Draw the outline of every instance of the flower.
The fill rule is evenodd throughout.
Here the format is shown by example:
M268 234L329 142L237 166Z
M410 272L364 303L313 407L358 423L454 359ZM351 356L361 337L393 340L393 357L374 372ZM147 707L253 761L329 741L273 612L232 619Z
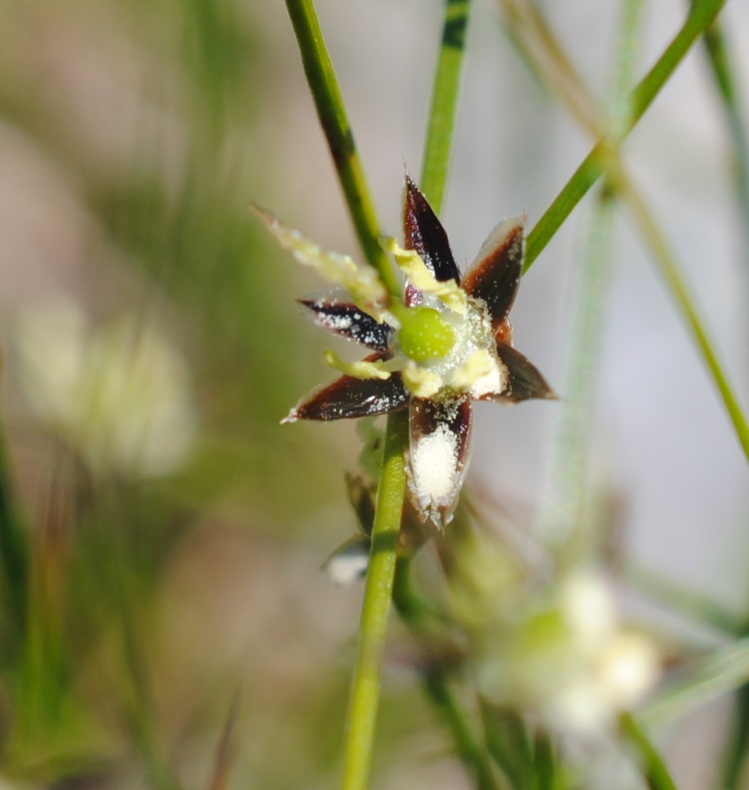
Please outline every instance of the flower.
M354 418L410 409L409 488L421 518L443 528L451 519L468 465L472 418L471 400L488 400L509 404L533 398L552 399L556 397L537 369L512 346L508 315L519 285L524 254L524 217L504 220L492 231L462 279L444 229L425 197L407 175L403 213L404 248L391 238L381 242L407 277L403 299L390 295L373 268L359 268L349 256L325 252L260 208L255 210L275 237L302 262L343 288L300 302L315 325L360 344L372 352L362 361L347 364L331 351L325 352L325 361L344 375L305 396L282 422Z
M510 705L532 713L555 731L589 736L612 731L619 714L636 706L654 686L660 673L660 657L654 643L643 633L620 623L612 590L598 568L574 568L553 586L540 590L533 585L506 589L502 601L493 595L483 600L473 595L471 612L459 598L458 602L467 618L474 648L473 663L479 688L486 699L500 707Z
M192 396L190 375L185 359L153 323L144 323L136 315L126 315L98 328L92 328L79 305L62 298L24 309L16 322L14 339L19 380L36 416L60 434L95 473L115 473L129 477L155 477L173 473L184 463L193 446L198 430L198 417Z

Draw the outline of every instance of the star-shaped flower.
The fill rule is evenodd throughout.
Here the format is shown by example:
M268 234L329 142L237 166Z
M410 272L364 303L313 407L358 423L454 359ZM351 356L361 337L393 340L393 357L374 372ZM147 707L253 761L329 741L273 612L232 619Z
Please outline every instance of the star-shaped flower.
M508 315L519 285L524 254L524 217L504 220L492 231L462 279L450 248L446 232L425 197L407 175L403 213L404 248L391 239L382 242L407 277L403 300L390 296L372 268L360 269L349 257L324 251L262 210L257 211L276 238L302 262L344 288L300 302L315 325L360 344L372 352L361 362L345 363L332 350L325 353L326 362L344 374L305 397L291 410L284 423L303 419L323 421L377 415L408 408L410 428L409 487L419 515L442 528L451 520L468 465L472 418L471 400L488 400L509 404L531 399L552 399L556 397L538 370L512 346Z

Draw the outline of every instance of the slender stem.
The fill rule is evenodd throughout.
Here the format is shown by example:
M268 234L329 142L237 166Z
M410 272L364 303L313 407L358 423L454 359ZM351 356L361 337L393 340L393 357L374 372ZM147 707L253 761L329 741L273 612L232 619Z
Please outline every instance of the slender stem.
M348 207L358 239L366 258L373 267L377 269L387 288L394 294L400 293L400 286L393 267L379 243L379 226L362 165L332 64L328 54L312 0L286 0L287 9L297 38L305 72L318 114Z
M749 740L749 685L745 684L736 691L734 702L733 720L729 734L721 769L721 781L720 786L726 790L739 790L746 760L747 750L747 744Z
M713 18L707 11L716 4L715 14L722 4L716 0L704 0L694 10L674 41L633 93L631 99L632 118L622 124L613 144L609 138L599 142L529 236L529 251L531 246L530 237L546 223L551 213L559 220L549 238L589 187L605 171L615 187L626 199L642 233L651 247L662 274L684 316L727 409L743 450L749 459L749 426L731 386L724 372L674 258L664 238L639 194L623 173L619 160L616 139L622 139L633 126L636 118L641 116L657 92L658 78L664 80L686 50L688 41L692 42L701 25L707 27ZM532 261L527 252L526 269ZM556 214L557 209L564 214Z
M435 212L439 214L443 205L453 138L470 5L470 0L445 0L445 9L439 58L435 75L422 172L421 187ZM480 790L493 790L496 786L486 754L476 741L441 669L436 666L424 676L425 691L441 713L452 735L458 756L474 777ZM397 601L401 615L416 634L419 630L417 611L410 596L410 562L401 562Z
M430 698L442 713L449 726L459 758L468 769L475 780L478 790L496 790L497 784L492 773L491 768L485 752L477 743L449 686L441 672L425 674L425 686Z
M687 672L682 673L680 679L674 682L641 709L639 716L649 729L661 726L726 694L734 691L749 681L749 639L745 638L715 651Z
M496 784L487 755L478 742L450 686L447 672L438 657L427 661L428 666L421 673L424 690L443 718L452 736L458 756L481 790L495 790ZM430 656L430 648L438 637L430 622L435 616L429 617L430 612L419 599L413 589L410 557L400 556L397 563L393 600L399 615L419 644L425 656Z
M684 24L661 57L639 84L632 94L631 107L632 117L622 135L622 140L633 129L700 34L705 32L727 0L703 0L692 9ZM582 198L603 173L608 144L602 140L591 151L528 235L524 271L528 270L563 223Z
M745 455L749 461L749 425L736 396L719 360L675 259L666 240L641 196L628 179L621 172L617 180L617 190L627 204L643 236L649 245L664 279L681 312L718 389Z
M6 642L3 660L0 664L16 659L23 646L27 624L29 583L29 549L28 536L17 509L11 478L11 472L4 434L0 430L0 583L5 604L5 616L9 627L4 635Z
M407 412L398 412L389 416L385 443L383 465L378 487L376 511L372 535L372 546L365 587L360 626L358 651L349 704L344 774L342 786L344 790L359 790L366 787L370 769L381 682L381 664L386 634L387 618L395 573L396 553L406 483L405 468L405 451L408 440L408 427Z
M408 441L407 414L400 413L389 416L383 462L379 484L370 558L359 629L359 643L347 718L343 790L356 790L366 787L371 763L381 681L381 663L386 634L388 612L394 578L398 535L405 492L405 449ZM379 244L379 227L332 64L327 51L312 0L286 0L287 9L296 34L307 79L360 243L368 260L377 270L391 292L398 295L400 289L393 267Z
M434 83L422 172L421 188L435 212L439 214L442 208L447 179L460 83L460 78L465 48L465 40L470 8L470 0L446 0L442 38Z
M668 770L659 753L650 741L646 733L634 717L628 713L624 713L620 718L620 728L622 733L635 749L639 757L641 769L644 777L650 790L676 790L676 786Z
M749 141L743 119L740 94L736 87L728 51L722 29L716 20L705 32L703 39L717 88L722 100L733 143L734 153L734 174L737 197L743 220L741 224L744 231L745 255L749 255Z
M545 19L533 0L500 0L505 18L505 28L540 85L551 88L554 95L561 100L571 114L583 125L588 127L595 140L601 135L597 115L596 103L573 64L566 56Z
M749 285L749 140L743 120L740 93L737 89L734 77L734 71L723 30L717 20L706 30L703 40L718 94L721 99L733 145L733 157L732 166L741 229L743 233L744 286ZM733 718L722 762L720 786L728 790L737 790L740 786L741 778L749 750L749 685L744 685L735 694ZM749 624L743 622L741 630L742 635L749 633Z
M611 249L614 213L614 196L607 178L590 217L586 249L577 266L576 308L568 342L569 354L565 377L564 398L552 460L549 495L540 518L541 529L557 548L574 557L579 542L569 540L572 535L584 537L592 431L595 415L598 369L612 262ZM622 0L618 39L607 102L605 124L613 157L617 155L621 135L627 128L631 112L629 100L635 65L643 6L642 0ZM567 61L561 49L554 45L552 52L556 61ZM555 43L549 31L546 39L549 46ZM579 93L586 94L581 85Z
M576 268L576 306L567 342L568 356L562 390L565 394L552 449L548 489L539 518L539 530L558 555L562 551L574 559L581 542L572 538L583 539L589 477L592 432L595 415L599 363L611 270L611 241L615 208L612 193L604 189L599 196L589 219L586 244Z
M741 636L746 625L740 616L717 602L709 599L685 585L665 578L646 568L633 565L625 567L625 577L639 592L652 600L698 625L718 632L722 636L737 637Z

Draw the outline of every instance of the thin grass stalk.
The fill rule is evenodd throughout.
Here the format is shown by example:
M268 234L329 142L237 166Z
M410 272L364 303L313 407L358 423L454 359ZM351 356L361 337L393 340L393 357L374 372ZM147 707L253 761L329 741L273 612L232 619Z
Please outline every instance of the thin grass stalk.
M727 410L742 448L749 459L749 426L721 364L676 262L663 236L639 194L625 177L620 165L616 146L612 147L609 140L601 140L533 230L538 229L558 202L566 203L565 193L573 182L579 187L579 174L584 171L583 182L597 173L607 172L613 184L627 194L627 200L641 230L651 248L667 285L684 316ZM700 23L708 26L712 18L705 12L711 1L706 0L695 9L674 41L632 95L632 115L641 115L656 93L657 77L664 75L678 61L676 55L684 49L685 43L681 38L685 31L692 35ZM631 119L623 128L619 137L621 142L635 124ZM671 52L676 41L680 42L677 53ZM692 19L699 10L699 19ZM526 271L529 264L526 254ZM590 185L598 179L596 175Z
M470 10L470 0L446 0L441 42L433 87L422 168L421 189L437 214L441 213L447 181L465 47L465 42Z
M425 686L429 697L442 713L443 717L447 722L459 757L475 781L475 785L478 790L497 790L497 785L486 753L477 741L443 673L437 667L435 673L427 672L425 676Z
M652 745L644 730L636 719L630 714L623 714L620 718L620 730L628 742L633 746L638 757L642 773L647 783L649 790L677 790L676 785L660 755Z
M638 591L657 603L695 623L716 632L723 637L739 638L743 634L746 624L741 616L715 601L707 598L683 584L667 579L644 568L636 566L626 568L626 577Z
M568 543L570 536L582 531L589 484L589 471L601 344L605 321L612 260L611 247L615 205L610 185L607 178L590 215L587 245L578 265L577 304L568 342L569 354L563 391L565 395L552 457L550 492L540 518L541 530L558 550ZM602 125L607 131L609 149L617 156L621 138L629 125L631 113L630 93L634 75L643 7L643 0L622 0L618 39L612 72L606 114ZM552 47L553 61L567 63L566 57L548 29L544 41ZM584 86L580 85L576 93L585 95Z
M380 695L381 669L395 569L397 541L406 487L405 454L408 438L406 414L393 414L388 418L383 464L379 480L371 550L359 628L359 640L347 714L342 787L346 790L358 790L367 786L372 757L375 729ZM379 243L380 230L342 97L312 0L286 0L287 10L296 34L306 76L359 240L367 260L377 270L391 293L398 294L400 287L393 268Z
M587 241L576 272L576 308L567 341L568 357L562 390L564 398L551 454L548 491L539 518L539 530L557 554L575 552L577 541L570 542L572 535L582 535L589 483L589 473L599 365L611 270L611 243L615 208L612 193L605 188L598 196L590 216Z
M743 117L739 91L736 86L735 73L722 26L717 20L706 30L703 40L714 81L725 115L733 147L733 155L731 163L743 245L742 256L744 267L744 290L749 292L749 141ZM728 790L738 790L749 750L749 684L737 691L734 703L733 719L722 763L720 786ZM749 626L745 621L739 635L746 636L749 632Z
M387 628L387 620L395 572L397 546L406 486L405 463L405 450L408 440L408 412L396 412L388 417L382 470L379 482L370 556L366 579L359 632L359 642L348 710L344 769L342 790L362 790L367 787L372 759L376 721L380 695L382 658Z
M0 430L0 569L3 597L5 601L5 617L7 621L7 630L3 633L7 643L4 649L4 662L12 666L21 651L26 636L29 589L29 535L19 515L12 483L10 465L4 436Z
M436 213L441 213L445 195L456 115L470 9L470 0L446 0L439 56L434 80L422 169L421 187ZM457 754L482 790L494 790L496 783L492 774L487 756L479 745L450 687L444 671L437 664L424 675L424 687L427 695L440 712L453 738ZM410 562L401 563L400 581L396 603L404 620L416 634L419 630L414 608L410 602Z
M452 737L456 753L470 775L474 777L478 787L484 790L495 790L496 783L489 764L488 756L473 731L452 690L447 673L438 659L430 662L422 672L423 688L430 701L434 704ZM401 553L397 561L393 601L400 617L423 650L425 655L429 656L429 645L434 635L428 622L434 614L418 597L413 588L413 578L411 570L411 557Z
M628 125L621 137L625 138L636 125L699 36L705 32L727 0L703 0L694 7L682 27L656 63L633 91L631 103L632 116ZM578 203L603 173L607 144L604 139L594 147L528 235L524 271L528 271L545 247Z
M735 690L749 681L749 637L715 651L708 657L682 673L681 678L671 684L639 711L639 718L646 727L655 728L664 725L708 704L715 699Z
M749 283L749 138L743 118L743 109L740 98L741 94L736 85L735 73L722 26L716 20L705 32L703 41L717 90L722 103L731 137L733 148L733 157L731 162L740 217L740 223L743 233L743 252L746 282Z
M355 140L332 63L328 53L312 0L286 0L287 10L295 32L307 80L346 201L359 243L367 260L379 273L388 290L395 295L399 293L400 285L391 262L379 244L380 228Z
M561 100L572 116L589 129L594 140L604 135L597 116L597 106L591 94L573 63L567 58L543 16L532 0L498 0L504 15L504 26L511 39L539 84Z
M702 321L697 308L670 247L645 202L630 180L621 171L617 177L617 191L627 205L642 235L652 252L661 274L679 308L723 401L744 454L749 462L749 425Z

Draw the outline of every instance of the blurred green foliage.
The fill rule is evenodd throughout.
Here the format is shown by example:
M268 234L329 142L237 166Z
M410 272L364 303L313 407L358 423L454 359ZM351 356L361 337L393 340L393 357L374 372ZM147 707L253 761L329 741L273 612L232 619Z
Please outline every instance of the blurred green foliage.
M343 490L336 437L279 428L279 421L308 384L302 321L294 310L292 268L250 216L247 205L271 192L277 163L258 120L273 99L272 44L264 40L265 13L257 6L217 0L114 0L57 4L9 0L0 7L0 147L19 145L31 166L19 165L17 201L36 209L35 167L59 182L74 216L81 218L79 258L68 272L50 249L41 247L42 268L21 293L1 297L6 348L12 346L15 315L59 293L79 304L94 324L125 312L159 324L189 363L200 422L198 441L182 467L161 478L128 479L86 467L73 445L28 412L12 360L3 370L8 444L0 487L2 582L0 674L0 781L51 787L219 787L224 775L233 786L289 787L329 775L336 764L346 677L331 659L341 637L334 627L311 654L305 645L325 620L311 618L306 586L319 585L347 633L350 610L317 574L326 546L353 518L327 504ZM226 726L235 697L237 714L233 727ZM39 211L38 238L46 234Z

